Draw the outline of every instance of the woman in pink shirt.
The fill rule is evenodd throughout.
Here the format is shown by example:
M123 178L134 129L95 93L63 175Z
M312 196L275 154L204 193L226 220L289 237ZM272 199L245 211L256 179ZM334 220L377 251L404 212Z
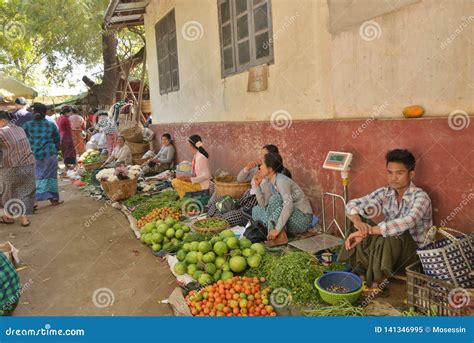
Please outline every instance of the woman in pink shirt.
M196 192L206 190L208 190L210 185L210 180L212 177L209 164L209 155L203 146L200 135L193 135L187 139L194 156L192 162L192 176L180 175L176 178L172 180L172 185L180 197L183 198L187 192Z

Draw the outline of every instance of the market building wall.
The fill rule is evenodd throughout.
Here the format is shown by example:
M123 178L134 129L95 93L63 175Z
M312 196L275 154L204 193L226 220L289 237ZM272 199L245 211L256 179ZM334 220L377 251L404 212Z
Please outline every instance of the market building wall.
M472 86L474 77L472 67L474 18L465 15L472 13L472 1L403 1L402 6L371 19L376 22L376 37L363 36L360 24L330 30L328 1L319 0L272 0L275 63L270 65L269 90L257 93L247 93L247 72L221 79L217 7L216 1L174 0L154 1L149 4L145 18L148 69L155 133L170 132L175 138L179 160L191 159L185 137L196 132L201 135L210 154L212 170L225 169L235 174L248 160L254 159L261 145L272 143L279 145L289 168L311 198L316 214L321 212L321 196L324 191L341 192L340 176L320 169L328 150L341 150L355 153L349 188L349 198L364 195L385 183L384 153L391 148L400 147L411 149L419 160L415 183L427 190L432 199L435 224L445 224L467 232L472 230L474 207L474 142ZM175 8L180 80L180 90L163 96L159 92L154 24L173 8ZM424 119L401 119L402 107L415 103L423 105L427 111ZM182 29L190 20L202 24L202 38L191 41L183 38ZM279 121L269 121L274 112L280 113ZM448 118L448 114L457 110L456 117ZM370 1L356 0L362 6Z
M247 93L248 72L221 79L217 2L196 0L153 0L147 8L145 26L152 109L155 122L166 123L192 121L206 122L270 120L272 114L279 111L287 114L294 120L315 120L333 118L366 118L372 115L376 106L383 109L376 115L383 118L400 118L403 107L418 103L425 107L427 116L445 116L455 110L473 113L472 87L465 86L474 83L474 46L471 41L474 34L474 2L469 0L443 1L426 0L412 1L385 0L395 9L370 19L369 15L373 10L373 0L357 0L354 7L348 6L343 16L336 11L331 18L327 0L272 0L275 63L270 65L269 90L256 93ZM173 8L175 9L179 66L180 90L160 96L154 25ZM182 31L190 26L196 29L192 39L185 39ZM335 25L339 20L346 20L349 26Z
M334 107L330 87L330 55L329 34L320 20L314 20L327 13L327 6L321 1L295 0L272 0L275 63L269 66L269 86L267 91L255 93L247 93L248 72L221 79L221 59L219 47L218 12L216 1L171 0L153 2L148 6L145 18L148 64L153 115L155 122L183 122L191 119L201 122L216 121L244 121L269 120L273 112L283 110L291 114L293 119L316 119L331 118ZM161 96L159 91L154 24L173 8L175 9L180 85L181 90ZM194 41L185 40L181 31L190 21L198 21L202 26L202 37ZM211 106L203 113L198 113L208 102Z
M185 136L196 133L201 135L206 149L210 154L211 169L214 173L218 169L226 170L235 175L247 162L258 158L259 149L265 144L272 143L280 147L287 168L291 170L296 182L302 186L306 194L310 196L315 213L320 214L322 192L342 192L340 175L332 171L322 170L321 166L328 151L332 150L352 152L354 156L349 179L349 198L360 197L386 184L384 154L391 149L401 147L411 150L417 159L415 184L428 192L433 202L433 218L436 225L442 224L468 232L472 232L474 221L474 124L474 117L470 117L470 125L457 126L445 118L426 118L407 120L402 119L295 121L290 126L283 129L272 126L269 122L221 123L193 123L188 126L177 124L159 124L151 126L158 136L167 131L177 137L177 161L191 160L192 156Z

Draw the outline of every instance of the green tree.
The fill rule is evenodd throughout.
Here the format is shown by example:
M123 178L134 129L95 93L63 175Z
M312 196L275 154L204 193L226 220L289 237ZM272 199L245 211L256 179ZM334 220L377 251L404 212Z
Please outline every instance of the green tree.
M103 73L97 77L103 84L96 84L91 92L96 103L106 105L112 103L120 76L119 60L128 60L144 46L143 29L126 29L119 31L109 31L102 28L105 11L109 0L0 0L0 69L7 74L34 85L38 74L43 74L52 84L62 83L74 69L78 65L82 64L89 68L103 64ZM131 62L124 67L132 67Z

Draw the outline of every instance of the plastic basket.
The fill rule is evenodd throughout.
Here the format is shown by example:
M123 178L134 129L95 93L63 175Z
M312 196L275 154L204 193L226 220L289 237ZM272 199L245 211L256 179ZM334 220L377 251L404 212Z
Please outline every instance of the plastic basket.
M315 280L314 284L316 288L317 288L322 299L326 302L333 305L338 303L344 300L346 300L352 304L358 300L363 290L362 282L359 277L360 284L361 286L353 292L345 293L336 293L330 292L324 289L321 285L321 280L325 278L334 273L342 273L351 274L344 272L333 272L331 273L327 273ZM357 277L356 275L353 276Z
M436 233L441 234L444 238L428 244L417 250L425 274L441 280L446 281L458 287L473 288L473 279L471 274L473 270L474 258L474 254L472 245L473 235L468 235L453 229L442 227L443 228L432 227L426 237L432 237Z
M416 310L423 313L440 316L461 316L470 314L469 305L469 300L472 296L472 289L464 289L456 287L446 281L440 280L422 273L422 266L420 262L416 262L406 267L407 283L407 299L408 305L412 307ZM461 303L464 299L465 304Z

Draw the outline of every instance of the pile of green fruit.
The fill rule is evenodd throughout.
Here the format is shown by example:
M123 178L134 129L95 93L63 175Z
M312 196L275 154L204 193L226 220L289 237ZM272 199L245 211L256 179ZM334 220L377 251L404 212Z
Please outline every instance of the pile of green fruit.
M265 246L260 243L253 243L246 238L238 239L231 230L225 230L208 240L188 242L182 244L181 249L177 251L176 256L179 261L174 267L174 272L179 275L188 274L198 281L201 285L205 285L213 283L219 280L227 280L234 277L234 273L238 274L242 273L249 268L258 268L265 253Z
M140 231L141 241L150 246L155 253L162 250L171 251L179 247L184 239L189 235L190 229L188 226L181 223L170 217L163 220L154 221L146 224Z

